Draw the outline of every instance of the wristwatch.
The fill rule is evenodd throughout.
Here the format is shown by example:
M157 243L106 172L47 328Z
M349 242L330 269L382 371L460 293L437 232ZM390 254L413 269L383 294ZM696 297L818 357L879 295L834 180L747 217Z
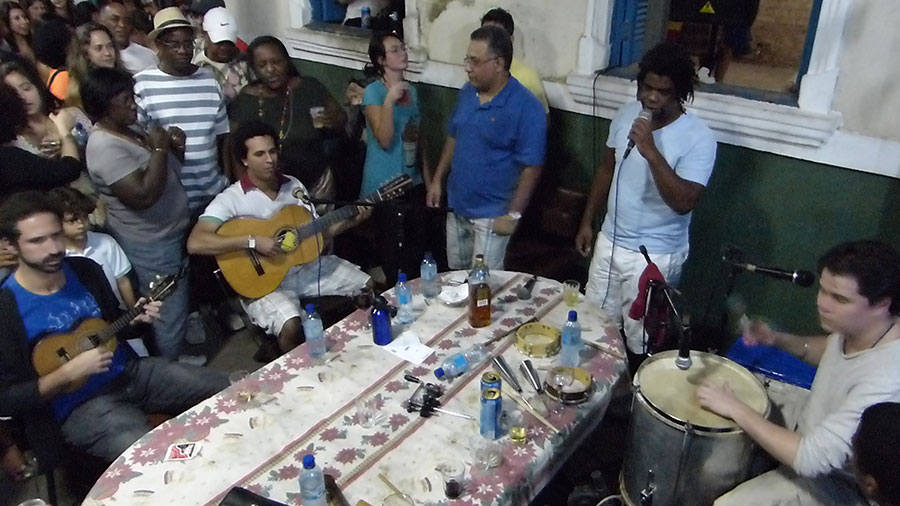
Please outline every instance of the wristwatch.
M517 211L512 211L514 212L508 212L506 216L513 220L517 221L518 220L522 217L522 213Z
M254 236L250 235L248 235L247 239L248 249L253 250L255 250L256 246L256 241Z

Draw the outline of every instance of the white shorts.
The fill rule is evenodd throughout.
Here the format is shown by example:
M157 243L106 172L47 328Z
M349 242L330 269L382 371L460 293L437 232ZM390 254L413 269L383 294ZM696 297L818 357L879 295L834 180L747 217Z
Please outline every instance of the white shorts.
M647 265L646 260L640 252L616 246L614 252L612 242L601 231L597 238L589 271L585 294L587 300L602 308L612 320L624 329L627 347L632 353L645 354L643 320L633 320L627 316L631 306L637 296L640 277ZM688 256L688 251L665 254L648 251L650 258L657 266L669 285L676 287L680 279L682 265Z
M484 255L486 265L491 269L503 270L506 250L511 236L501 236L492 232L493 218L484 218L472 219L463 217L451 212L447 216L446 223L448 267L452 270L468 270L473 267L475 255L480 254Z
M356 265L333 255L324 255L315 261L292 268L277 289L271 293L259 299L245 299L241 302L253 323L265 329L268 334L277 336L285 322L293 318L302 316L300 299L304 298L329 295L354 295L368 283L371 278Z

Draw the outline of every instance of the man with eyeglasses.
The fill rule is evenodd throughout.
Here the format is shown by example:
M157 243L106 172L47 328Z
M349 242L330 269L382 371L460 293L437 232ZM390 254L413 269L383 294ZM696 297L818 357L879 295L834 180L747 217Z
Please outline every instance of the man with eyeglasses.
M139 123L146 128L155 123L166 129L173 126L182 129L187 134L185 156L181 177L188 199L189 209L192 215L198 214L212 198L226 188L227 182L218 165L219 145L229 130L224 97L212 71L192 64L195 29L178 8L170 7L159 11L154 19L154 29L148 37L156 46L160 64L135 75L135 89Z
M538 98L541 102L544 108L545 112L549 114L549 107L541 78L539 74L520 57L517 57L512 60L510 68L510 74L514 77ZM494 25L504 29L510 35L510 39L514 42L515 38L515 25L513 16L506 10L500 7L491 9L484 14L481 19L481 26L490 25Z
M493 269L503 269L507 245L537 185L543 166L546 147L546 116L539 100L509 73L513 54L512 41L505 29L492 25L486 25L472 32L464 65L469 80L460 91L456 108L449 123L447 140L426 197L427 206L434 207L440 206L446 176L448 205L451 209L446 222L448 266L452 269L470 269L476 254L483 254L488 266Z
M147 36L155 43L160 64L135 75L135 97L139 123L146 129L155 124L165 129L176 127L185 132L185 147L180 179L188 200L188 212L192 218L198 216L208 203L228 185L219 164L219 154L223 141L229 130L225 98L211 70L192 64L195 29L177 6L160 10L154 18L154 30ZM156 332L167 334L157 338L172 342L179 342L184 339L188 326L188 307L179 307L177 312L172 310L172 317L160 319ZM181 360L193 363L204 363L206 358L200 356L182 356ZM145 257L152 259L154 252L147 251ZM201 290L205 283L199 282L195 285Z

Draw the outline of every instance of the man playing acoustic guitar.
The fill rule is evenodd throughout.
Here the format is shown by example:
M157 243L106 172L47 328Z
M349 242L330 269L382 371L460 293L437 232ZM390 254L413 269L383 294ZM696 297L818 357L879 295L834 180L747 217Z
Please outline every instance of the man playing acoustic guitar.
M218 372L154 357L137 359L124 340L138 336L140 329L132 325L139 322L148 323L159 315L160 302L137 301L140 306L120 317L119 303L99 265L87 258L66 258L61 212L43 193L31 191L11 196L0 208L0 237L9 243L18 256L18 266L0 287L0 400L0 412L21 424L42 468L50 469L57 464L64 448L63 439L97 457L111 463L133 443L151 429L145 413L179 413L228 386L228 381ZM76 337L90 323L98 323L103 330ZM99 345L101 335L109 335L112 343L121 342L113 351L109 342ZM119 326L105 324L118 318ZM121 329L115 335L109 328Z
M306 188L294 177L283 175L279 169L277 136L273 128L257 119L243 123L231 134L236 157L246 168L245 176L217 196L201 215L188 239L187 248L191 254L222 255L231 252L247 252L249 258L258 255L269 257L287 254L287 245L272 235L253 235L227 236L216 233L224 223L236 218L250 218L269 219L287 206L301 206L316 218L315 207L309 202ZM245 300L246 311L254 323L266 329L267 333L276 336L281 353L288 351L301 343L301 311L299 298L312 296L354 294L371 282L371 278L356 265L332 255L323 255L314 261L293 267L275 290L259 298ZM364 206L354 218L337 222L323 231L321 239L308 239L321 242L319 250L329 239L358 224L371 214L371 209Z

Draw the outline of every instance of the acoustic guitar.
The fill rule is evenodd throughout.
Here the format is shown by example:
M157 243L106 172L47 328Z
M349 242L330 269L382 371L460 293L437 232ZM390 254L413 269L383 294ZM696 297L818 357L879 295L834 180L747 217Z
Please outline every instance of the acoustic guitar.
M32 352L32 363L39 376L43 377L53 372L83 352L102 347L114 352L117 345L116 334L143 312L143 307L135 307L127 311L111 324L100 318L91 318L83 320L73 332L52 335L39 339ZM185 274L181 272L167 276L156 276L156 280L150 283L149 292L144 298L149 302L162 300L174 291L178 280ZM88 378L83 379L66 386L65 392L73 392L82 387Z
M356 206L351 205L340 208L318 219L314 219L308 210L298 205L289 205L280 210L276 215L268 219L237 218L224 223L215 233L228 237L245 237L251 235L262 235L276 238L284 254L265 256L251 249L230 252L216 256L216 260L224 277L236 293L249 298L260 298L272 292L278 287L292 267L310 262L318 258L325 245L323 234L331 225L354 216L359 212ZM362 200L369 203L376 203L395 198L405 193L413 185L410 176L402 175L388 182L377 191Z

